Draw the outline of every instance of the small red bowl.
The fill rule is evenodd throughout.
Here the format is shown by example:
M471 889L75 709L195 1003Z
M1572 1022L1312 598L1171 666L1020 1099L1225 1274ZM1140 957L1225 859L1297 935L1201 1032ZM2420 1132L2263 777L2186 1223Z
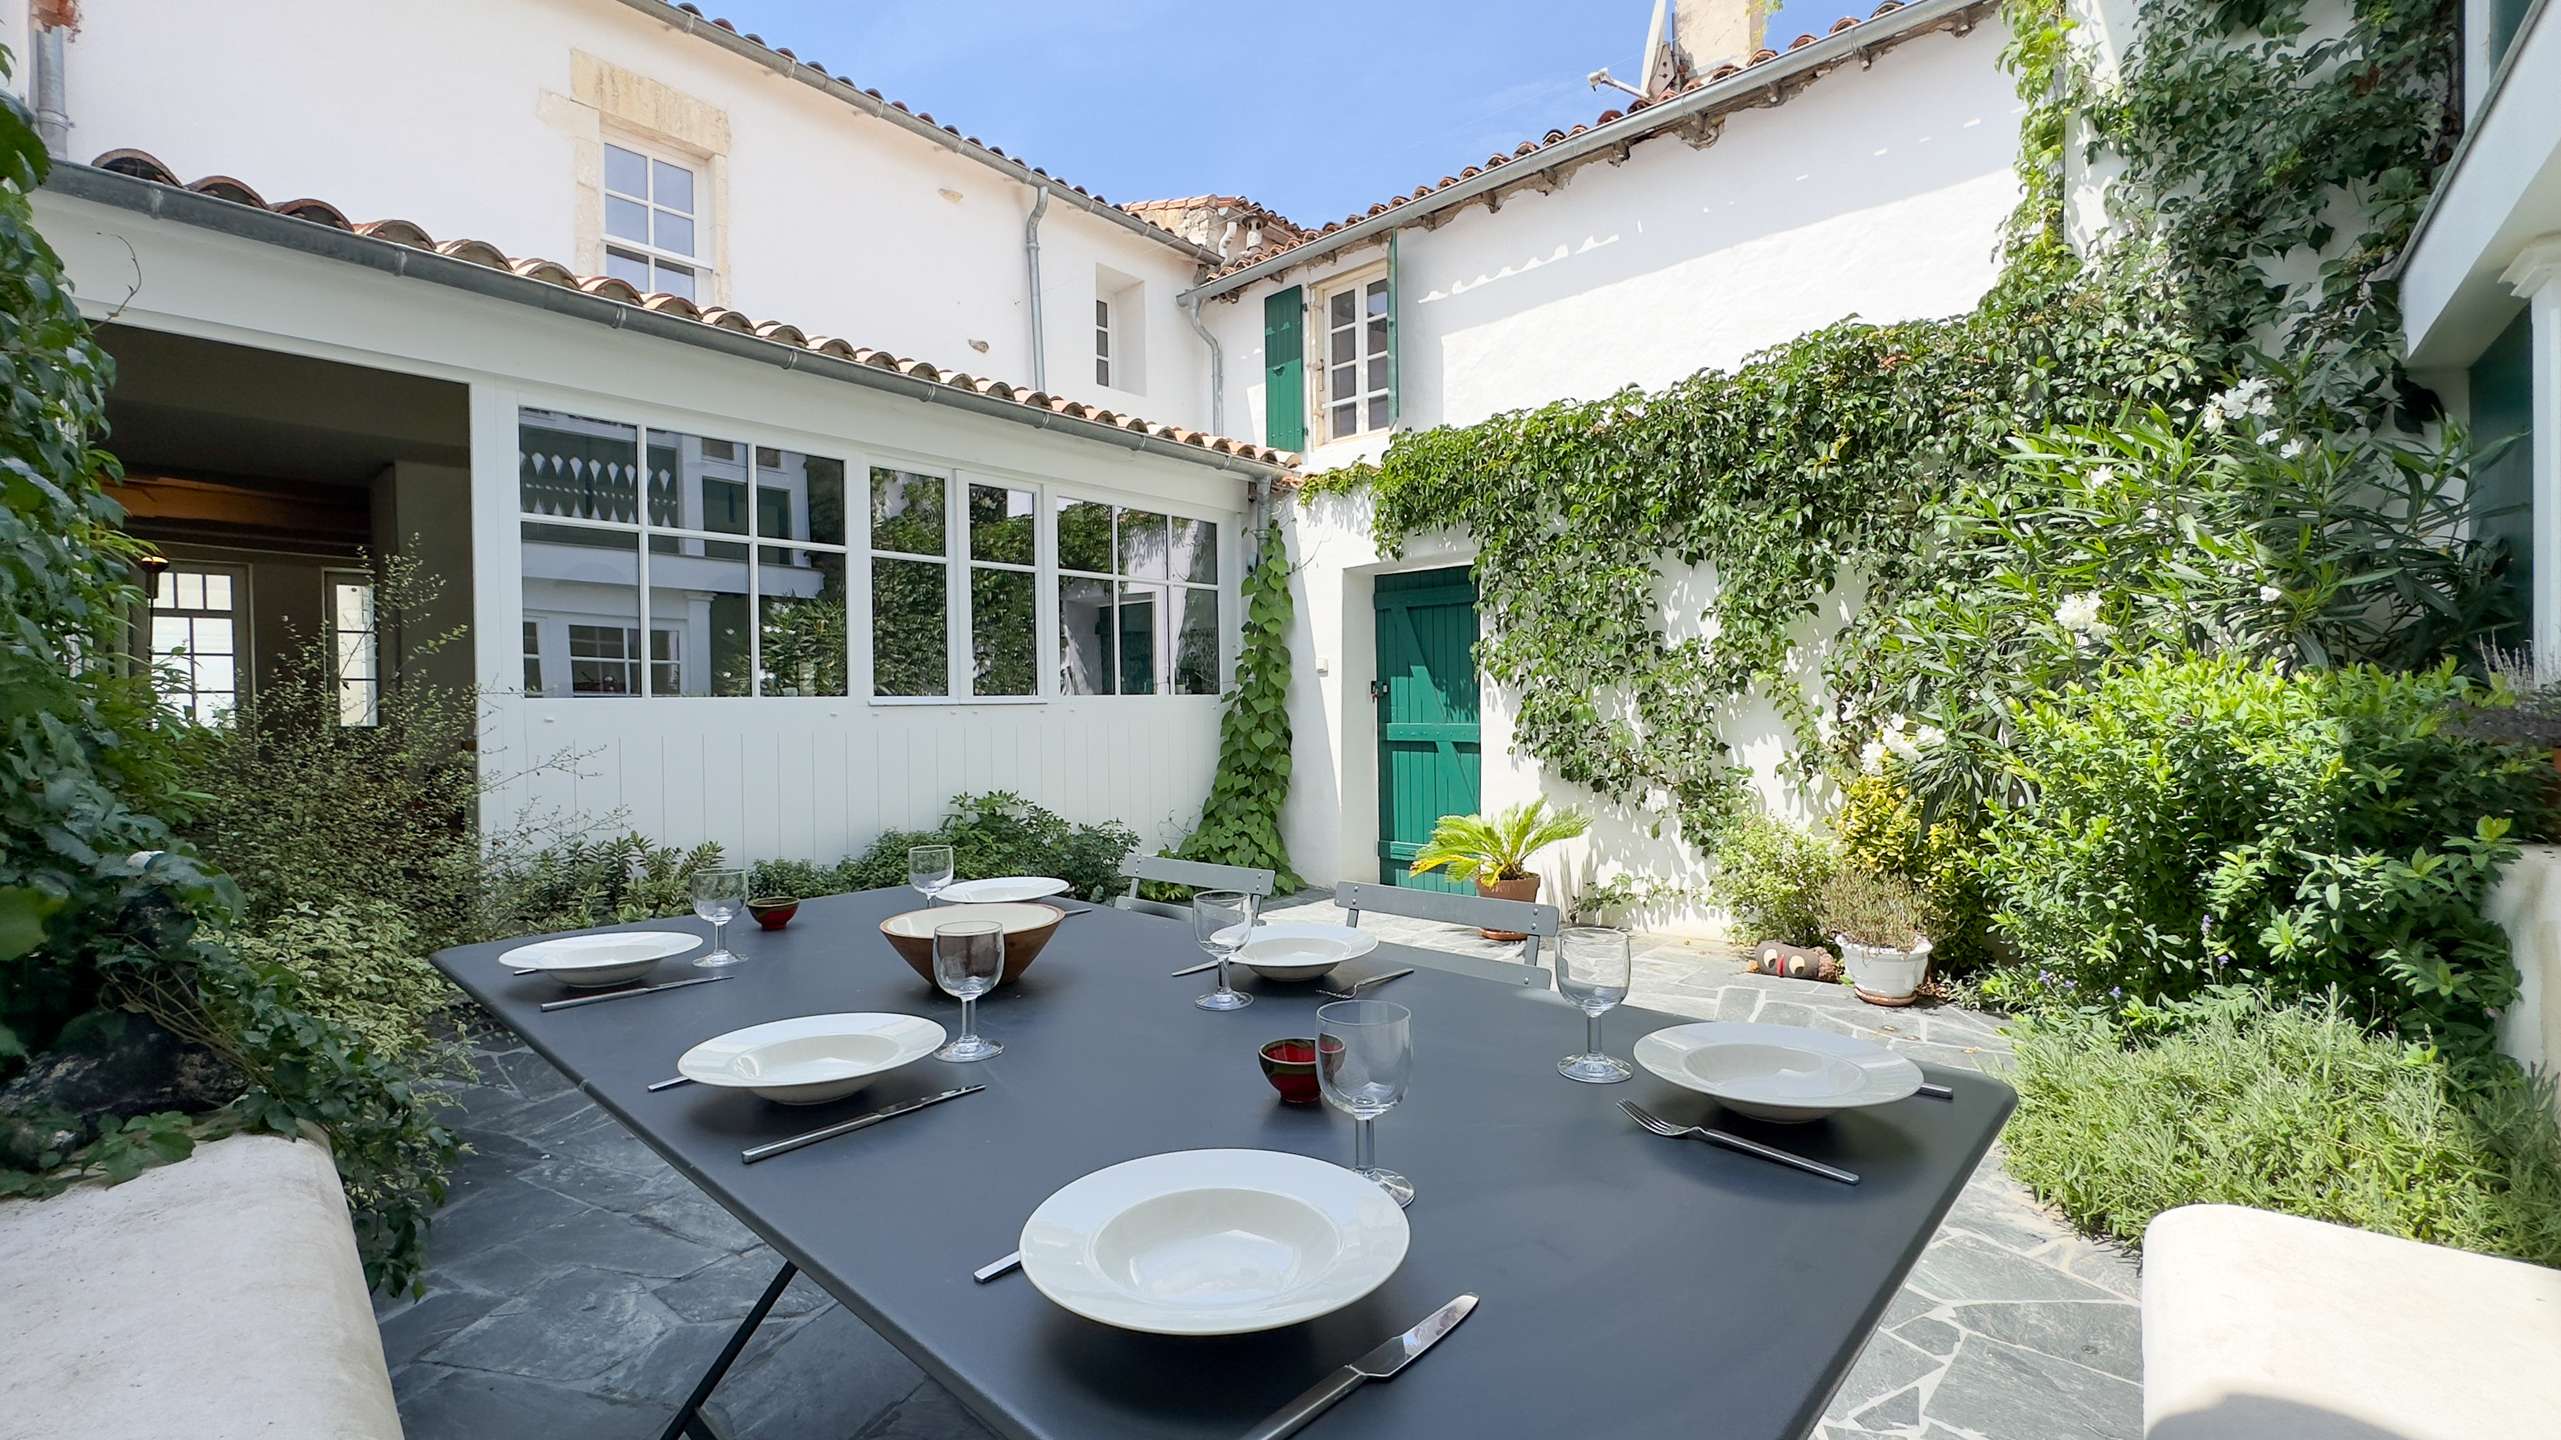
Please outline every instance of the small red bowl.
M797 897L759 897L748 900L748 909L763 930L778 931L784 928L795 915L800 902Z
M1321 1097L1316 1068L1316 1041L1306 1038L1285 1038L1266 1043L1258 1053L1263 1074L1286 1104L1315 1104Z

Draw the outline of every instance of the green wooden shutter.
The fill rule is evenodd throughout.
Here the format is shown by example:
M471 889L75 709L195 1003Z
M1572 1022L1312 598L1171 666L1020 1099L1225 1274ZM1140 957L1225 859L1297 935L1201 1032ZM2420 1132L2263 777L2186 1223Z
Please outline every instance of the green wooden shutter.
M1295 451L1305 449L1305 384L1304 305L1302 287L1292 286L1267 296L1265 307L1265 353L1267 364L1264 443L1275 448Z

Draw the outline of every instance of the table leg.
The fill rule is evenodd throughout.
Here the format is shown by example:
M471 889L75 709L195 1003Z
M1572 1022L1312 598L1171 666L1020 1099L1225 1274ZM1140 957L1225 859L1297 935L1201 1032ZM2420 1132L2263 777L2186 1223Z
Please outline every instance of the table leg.
M753 1334L797 1273L796 1264L786 1260L726 1344L718 1357L697 1383L686 1401L659 1436L661 1440L719 1440L702 1421L699 1412Z

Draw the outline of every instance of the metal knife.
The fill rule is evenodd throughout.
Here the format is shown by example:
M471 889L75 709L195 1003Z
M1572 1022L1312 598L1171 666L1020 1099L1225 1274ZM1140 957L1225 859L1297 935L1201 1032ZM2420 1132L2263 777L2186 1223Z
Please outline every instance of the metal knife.
M1366 1355L1330 1374L1246 1434L1243 1440L1280 1440L1294 1434L1368 1379L1389 1380L1467 1317L1479 1301L1475 1294L1460 1294L1412 1329L1383 1343Z
M541 1011L548 1012L681 988L731 979L730 975L715 975L662 983L547 1002L538 1006Z
M751 1164L868 1127L890 1118L985 1089L985 1084L970 1084L904 1102L814 1131L742 1150L742 1163Z
M1170 973L1171 977L1176 978L1202 973L1216 968L1220 962L1213 960L1189 966Z

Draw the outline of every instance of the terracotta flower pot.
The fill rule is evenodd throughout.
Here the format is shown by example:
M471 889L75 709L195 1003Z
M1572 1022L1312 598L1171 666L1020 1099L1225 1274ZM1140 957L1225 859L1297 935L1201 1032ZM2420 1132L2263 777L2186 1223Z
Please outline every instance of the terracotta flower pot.
M1479 896L1528 902L1537 900L1542 877L1530 874L1519 877L1488 882L1481 878L1475 882ZM1501 942L1515 942L1527 939L1525 932L1500 931L1481 928L1480 935L1485 939Z

